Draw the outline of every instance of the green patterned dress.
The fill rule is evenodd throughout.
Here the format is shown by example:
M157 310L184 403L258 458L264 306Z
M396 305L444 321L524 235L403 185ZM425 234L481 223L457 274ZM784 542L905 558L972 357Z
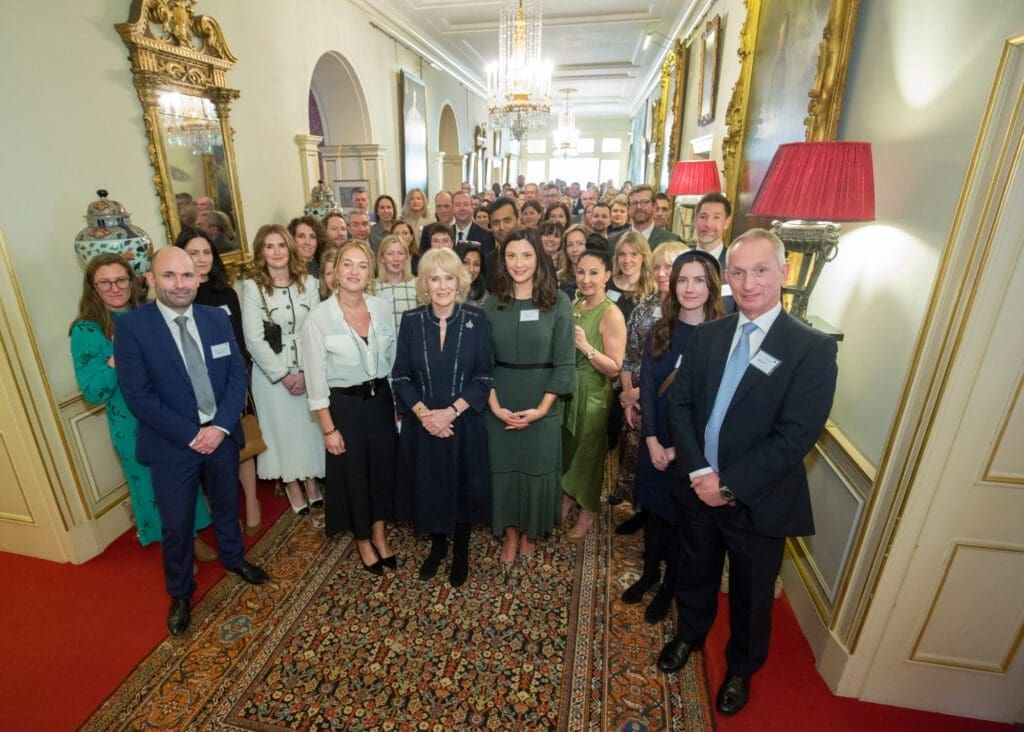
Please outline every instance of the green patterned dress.
M573 365L573 321L570 301L560 292L555 306L548 311L539 310L531 300L514 300L503 310L498 310L496 298L488 298L484 306L490 325L494 359L493 384L500 405L514 412L537 407L547 392L566 397L573 393L575 380ZM522 430L511 430L488 410L486 420L492 476L492 530L499 537L507 527L516 527L533 539L548 535L560 520L562 444L559 435L562 418L562 402L559 398L544 417Z
M137 462L135 454L137 420L127 407L118 383L115 370L107 364L113 353L113 345L96 322L89 320L78 320L71 328L71 354L77 382L84 398L92 404L104 404L112 443L121 463L129 491L138 539L143 546L162 540L162 527L153 490L149 468ZM201 491L197 498L194 528L198 530L211 525L211 517Z
M562 479L563 490L578 502L584 510L595 512L599 509L608 446L607 425L612 396L612 384L610 379L598 371L582 352L576 349L576 390L573 398L564 411L562 436L564 473ZM600 304L588 311L579 310L581 300L573 305L575 324L582 327L592 348L599 352L605 350L599 324L606 310L616 305L607 296Z

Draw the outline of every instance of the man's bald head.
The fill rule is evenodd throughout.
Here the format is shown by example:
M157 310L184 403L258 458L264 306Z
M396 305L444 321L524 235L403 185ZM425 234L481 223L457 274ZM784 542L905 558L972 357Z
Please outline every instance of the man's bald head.
M192 259L185 250L169 245L158 250L151 260L151 270L146 275L147 282L155 291L157 300L170 309L180 314L185 312L191 305L195 298L199 284L199 279Z

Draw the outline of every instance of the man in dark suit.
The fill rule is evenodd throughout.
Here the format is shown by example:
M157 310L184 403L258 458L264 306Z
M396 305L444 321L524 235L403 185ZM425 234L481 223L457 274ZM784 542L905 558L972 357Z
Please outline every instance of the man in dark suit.
M505 197L500 197L491 204L488 210L491 229L494 240L494 248L484 257L488 291L494 292L497 272L499 265L500 247L514 228L518 226L519 220L519 209L514 199Z
M669 241L681 241L680 237L668 230L655 225L653 220L654 210L654 190L649 184L635 186L630 192L628 198L629 212L632 226L610 237L608 242L613 251L619 237L626 231L635 231L643 235L647 240L652 251L660 244Z
M732 207L727 197L717 192L710 192L700 198L694 210L694 233L696 237L696 248L706 252L719 261L722 273L726 272L726 247L723 240L724 234L731 224ZM722 298L726 315L735 312L735 302L728 284L723 281Z
M114 352L119 382L128 406L138 420L136 457L151 469L154 492L162 524L162 550L166 589L172 599L167 623L171 635L180 635L188 628L190 599L196 587L193 577L193 522L198 486L203 485L211 507L221 564L253 585L268 581L267 573L244 559L238 505L238 454L244 440L240 419L247 388L247 371L227 315L219 308L193 305L199 282L192 259L182 249L167 247L158 251L146 276L158 299L117 319Z
M819 437L831 408L837 379L836 341L783 312L779 298L788 272L783 244L772 232L754 228L735 240L729 249L727 275L739 312L697 327L669 395L669 422L680 480L675 493L682 547L676 594L679 621L675 637L662 649L657 666L667 673L682 668L693 651L701 648L715 616L724 555L730 559L730 639L726 648L727 676L717 695L717 708L726 715L740 711L748 700L750 676L762 666L768 653L775 579L781 566L786 537L809 535L814 531L804 458Z
M476 242L480 245L484 257L495 248L493 233L478 225L473 218L473 201L469 194L461 190L452 195L454 217L455 245L465 242Z

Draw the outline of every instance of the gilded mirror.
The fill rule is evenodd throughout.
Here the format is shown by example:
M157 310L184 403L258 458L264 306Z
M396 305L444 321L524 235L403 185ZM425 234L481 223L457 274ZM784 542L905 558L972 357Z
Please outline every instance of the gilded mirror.
M201 209L212 207L225 215L216 244L226 264L235 272L250 258L240 200L229 116L231 103L239 94L226 86L226 74L236 60L228 48L218 22L210 16L194 14L195 0L133 0L128 21L114 26L129 49L134 83L142 105L150 160L154 170L154 181L169 244L174 241L182 227L176 195L188 193Z

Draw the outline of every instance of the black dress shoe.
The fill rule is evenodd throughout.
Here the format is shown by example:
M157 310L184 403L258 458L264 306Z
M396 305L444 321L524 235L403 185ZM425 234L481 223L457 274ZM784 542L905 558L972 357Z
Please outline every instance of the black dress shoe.
M264 570L244 559L239 567L230 569L229 571L239 576L246 582L253 585L260 585L268 582L270 578Z
M615 533L619 535L631 535L643 528L646 522L646 515L642 510L616 527Z
M717 699L717 710L726 715L736 714L744 708L749 698L749 677L728 674L718 692Z
M645 621L650 624L655 624L660 622L668 615L674 595L674 588L663 586L658 591L650 603L645 610L644 617Z
M641 603L646 592L657 583L658 577L655 572L649 575L645 573L641 575L637 581L622 593L620 600L623 604L636 604Z
M365 571L377 576L384 576L384 564L382 560L378 560L377 562L368 565L360 559L360 560Z
M693 652L701 649L704 644L688 643L678 636L666 644L660 654L657 663L659 669L666 673L673 673L683 668Z
M176 637L182 635L188 627L190 622L190 615L189 600L184 600L174 599L171 603L167 619L167 626L170 634Z

